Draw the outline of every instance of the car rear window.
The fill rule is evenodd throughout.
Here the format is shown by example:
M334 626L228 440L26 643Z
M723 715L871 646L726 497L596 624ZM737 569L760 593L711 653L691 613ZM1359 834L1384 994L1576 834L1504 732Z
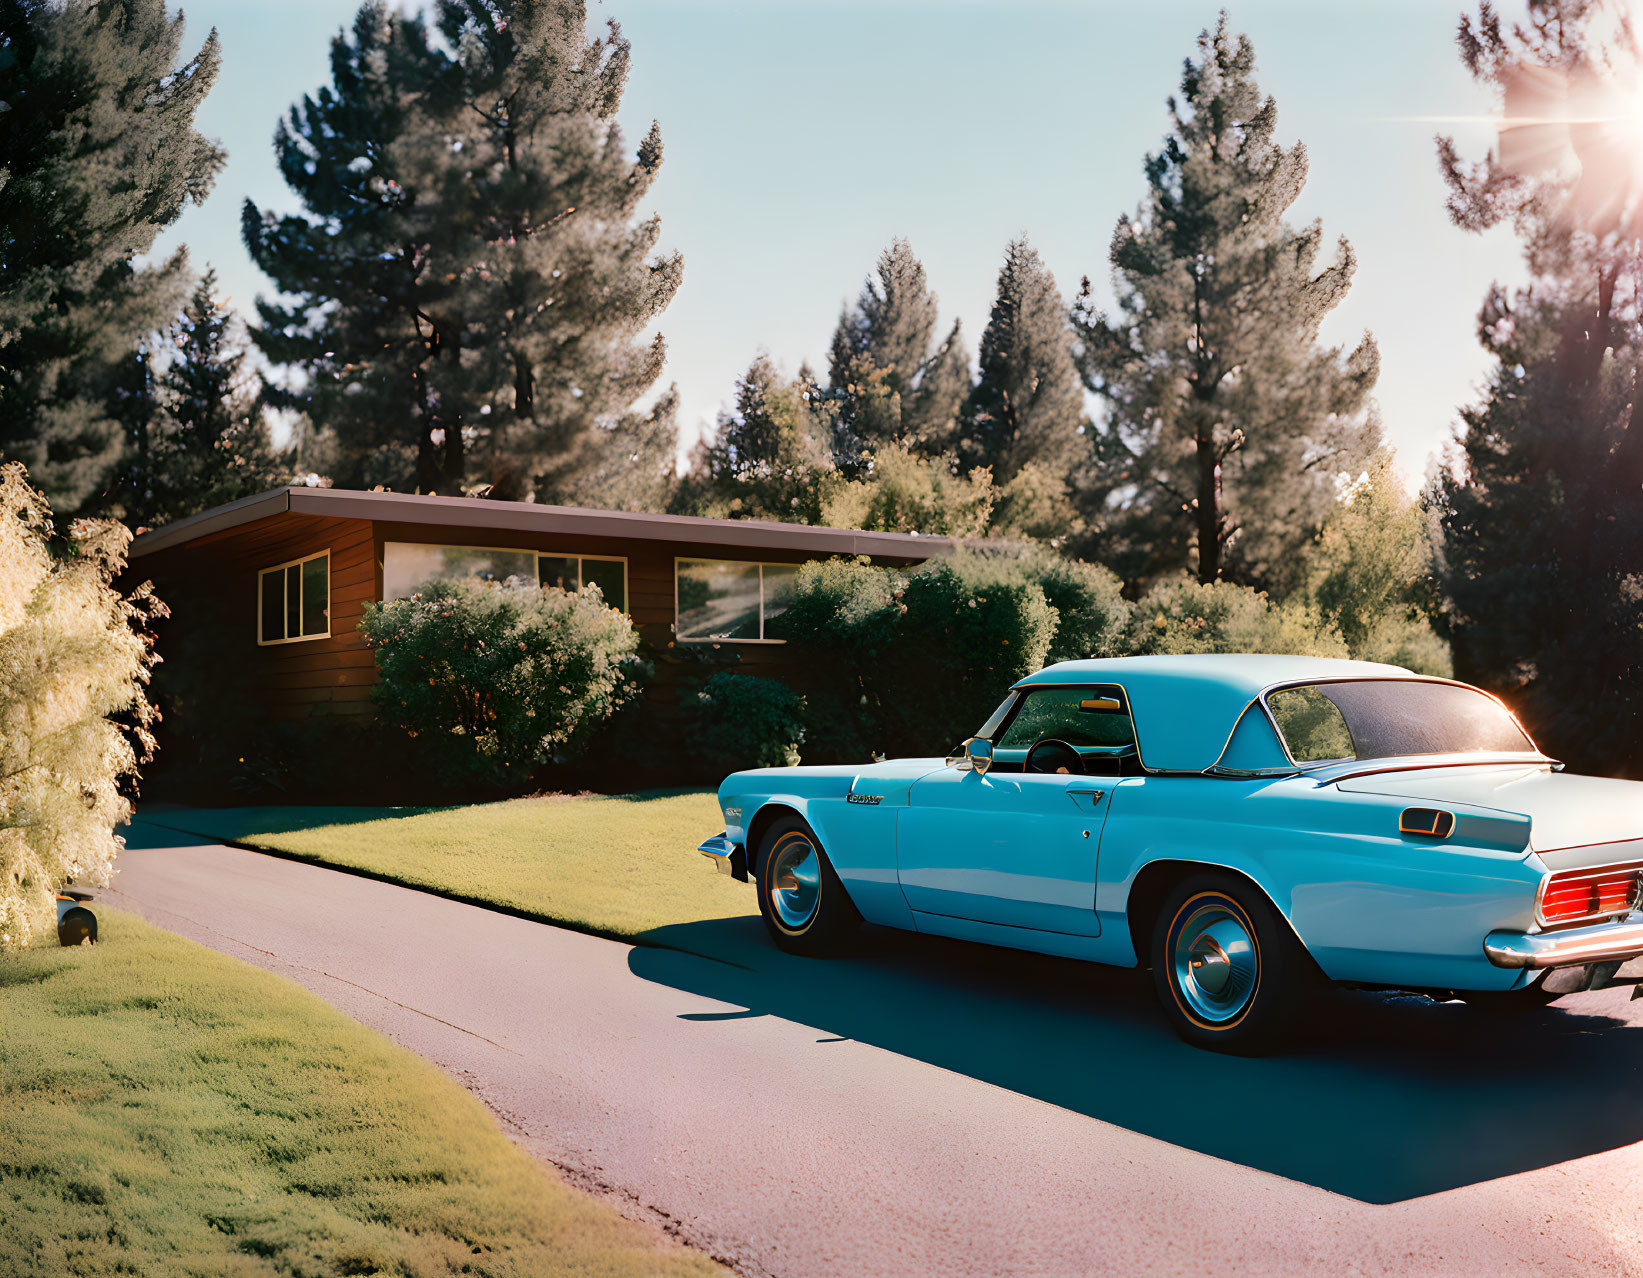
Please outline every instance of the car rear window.
M1281 688L1266 695L1266 703L1291 758L1300 763L1454 753L1535 753L1535 747L1508 711L1493 697L1464 685L1412 680L1347 680Z

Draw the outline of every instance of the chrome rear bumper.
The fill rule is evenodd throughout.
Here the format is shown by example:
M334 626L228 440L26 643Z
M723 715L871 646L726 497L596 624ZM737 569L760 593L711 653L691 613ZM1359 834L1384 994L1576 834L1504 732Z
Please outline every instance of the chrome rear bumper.
M1643 955L1643 914L1634 912L1624 920L1547 933L1492 932L1484 939L1484 949L1489 960L1498 967L1539 969L1608 962L1624 962Z
M727 832L723 832L704 841L698 846L698 851L712 862L720 873L727 874L745 883L748 878L745 856L740 846L728 838Z

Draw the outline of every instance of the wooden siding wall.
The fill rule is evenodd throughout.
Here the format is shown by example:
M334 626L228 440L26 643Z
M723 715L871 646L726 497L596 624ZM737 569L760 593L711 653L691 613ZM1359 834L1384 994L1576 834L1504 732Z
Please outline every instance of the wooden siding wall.
M242 668L272 718L290 720L318 714L360 715L372 713L368 695L376 677L373 655L356 629L365 603L379 594L370 522L283 514L135 561L131 574L152 577L162 599L175 600L170 628L212 624L225 628L218 640L243 658ZM258 570L325 551L330 550L330 637L263 646L258 644ZM214 615L193 615L190 605L200 588L209 585L223 609Z
M153 578L161 598L173 603L172 628L216 625L225 631L219 636L272 718L288 720L320 715L369 715L369 692L377 677L373 655L356 629L366 601L381 598L383 546L391 541L623 557L628 565L628 608L657 666L646 699L659 724L676 724L681 713L679 681L724 668L782 678L803 691L807 682L805 666L785 645L756 643L680 644L675 640L675 562L679 557L798 564L815 557L801 552L740 550L699 543L492 532L437 525L397 524L284 513L141 558L130 568L133 579ZM258 571L324 550L330 550L330 635L326 638L263 646L257 643Z

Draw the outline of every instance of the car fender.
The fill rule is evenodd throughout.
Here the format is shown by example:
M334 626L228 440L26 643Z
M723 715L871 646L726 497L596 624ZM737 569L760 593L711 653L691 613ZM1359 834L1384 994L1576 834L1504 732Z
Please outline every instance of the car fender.
M1205 778L1150 777L1121 783L1108 819L1098 862L1097 910L1118 935L1130 936L1130 894L1148 866L1167 861L1228 870L1248 878L1267 896L1326 975L1335 980L1429 988L1506 988L1515 978L1487 962L1481 940L1491 930L1529 925L1535 888L1544 870L1522 845L1422 841L1397 829L1401 805L1382 796L1347 794L1295 778L1274 782Z
M944 765L941 759L923 759L857 767L764 769L735 774L720 787L720 801L726 811L728 836L745 846L749 869L756 873L757 845L770 821L788 810L804 820L815 833L828 860L856 908L868 922L911 930L914 924L896 873L896 834L899 814L906 806L912 780ZM731 821L730 812L738 813L738 822Z

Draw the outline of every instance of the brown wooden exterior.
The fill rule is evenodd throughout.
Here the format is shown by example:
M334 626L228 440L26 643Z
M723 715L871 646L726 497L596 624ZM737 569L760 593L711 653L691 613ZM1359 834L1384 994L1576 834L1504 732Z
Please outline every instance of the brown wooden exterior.
M190 612L202 589L213 591L218 605L204 622L222 629L217 641L239 652L255 697L272 719L295 719L317 714L368 714L370 688L377 678L374 658L357 629L366 602L379 597L379 571L371 522L287 514L276 516L137 559L132 572L154 581L159 597L172 601L172 618L162 633L161 654L175 631L203 623ZM258 645L258 571L324 550L330 551L330 636L267 646Z
M370 690L377 677L374 657L357 628L366 602L383 598L384 545L394 542L620 557L627 561L628 611L657 669L645 696L663 723L677 719L680 678L698 668L697 656L753 674L778 676L803 689L806 672L782 643L679 643L675 637L675 564L679 558L796 564L838 553L866 552L875 562L908 566L950 548L942 539L725 521L645 516L386 494L325 492L296 489L249 499L137 538L130 575L154 580L160 598L175 601L162 646L182 628L210 625L222 632L212 638L240 657L230 668L245 671L246 688L271 720L371 714ZM325 550L330 552L330 636L259 646L258 641L258 577L259 571ZM425 508L435 519L406 519ZM345 509L344 516L308 512Z

